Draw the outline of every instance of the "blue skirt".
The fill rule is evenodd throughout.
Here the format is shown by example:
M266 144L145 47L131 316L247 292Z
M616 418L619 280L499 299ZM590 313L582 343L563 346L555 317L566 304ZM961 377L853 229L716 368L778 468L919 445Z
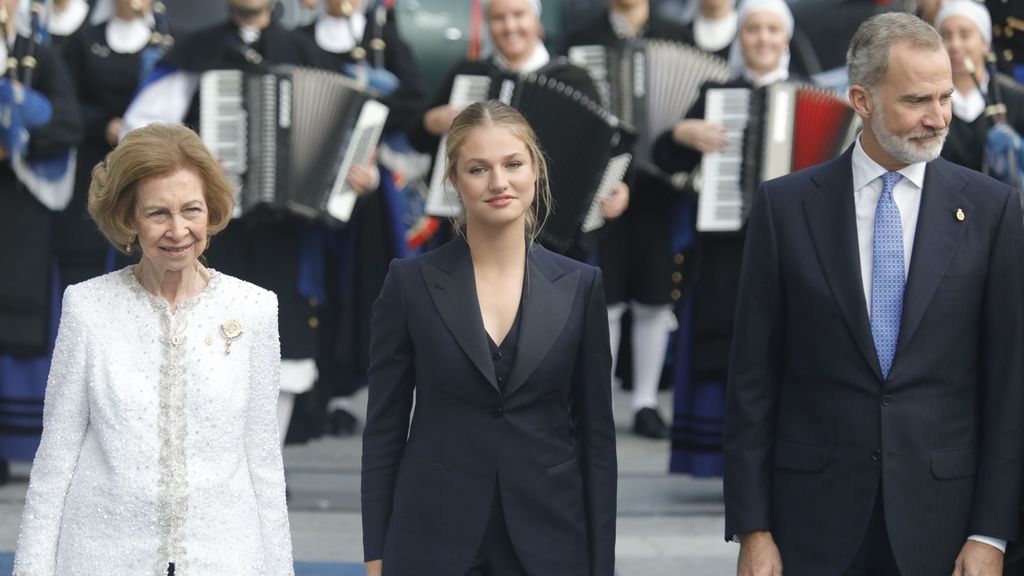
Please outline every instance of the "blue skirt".
M51 306L52 310L48 354L44 356L25 357L0 353L0 460L32 461L41 440L43 405L51 358L59 320L61 305L60 283L55 266L51 278Z
M691 368L692 344L692 292L688 291L677 310L679 325L671 352L673 356L673 415L671 435L670 474L689 474L695 477L721 477L723 472L722 441L726 383L724 379L696 379Z

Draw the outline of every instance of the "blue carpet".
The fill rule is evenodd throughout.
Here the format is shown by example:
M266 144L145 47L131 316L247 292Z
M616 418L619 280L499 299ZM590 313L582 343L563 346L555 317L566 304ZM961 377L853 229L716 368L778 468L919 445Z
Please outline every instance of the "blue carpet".
M296 572L296 576L363 576L364 569L362 564L313 563L309 562L298 562L295 564ZM0 574L11 574L13 570L13 554L7 553L0 553Z

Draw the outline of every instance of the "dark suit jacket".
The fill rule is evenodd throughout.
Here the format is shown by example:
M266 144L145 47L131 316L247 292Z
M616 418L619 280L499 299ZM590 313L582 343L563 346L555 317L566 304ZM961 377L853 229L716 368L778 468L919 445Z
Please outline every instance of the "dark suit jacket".
M863 538L880 488L890 540L900 571L907 576L951 574L956 555L970 534L1015 539L1021 487L1022 311L1024 242L1017 194L996 181L938 158L927 166L915 240L905 292L900 335L889 379L883 381L871 333L859 264L850 150L836 160L762 184L749 221L727 395L725 446L726 535L770 529L780 547L785 572L792 575L837 576L847 568Z
M499 390L479 308L468 244L457 238L437 250L413 259L393 261L373 314L369 377L369 408L363 437L362 506L365 559L382 559L386 576L459 576L466 573L478 552L497 486L500 491L510 537L528 573L567 576L613 576L616 502L616 454L610 395L610 357L607 316L599 270L534 246L529 253L517 357L503 391ZM409 425L415 392L415 410Z

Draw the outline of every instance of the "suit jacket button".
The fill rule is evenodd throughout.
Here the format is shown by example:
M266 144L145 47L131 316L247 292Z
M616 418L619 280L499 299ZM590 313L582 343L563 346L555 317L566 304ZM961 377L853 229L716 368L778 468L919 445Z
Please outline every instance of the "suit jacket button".
M494 417L499 419L503 417L503 408L501 407L497 407L494 411Z
M881 404L886 407L890 406L893 402L893 398L889 395L883 395L881 399Z
M880 461L882 455L881 450L877 449L872 451L871 457L872 461L876 462Z

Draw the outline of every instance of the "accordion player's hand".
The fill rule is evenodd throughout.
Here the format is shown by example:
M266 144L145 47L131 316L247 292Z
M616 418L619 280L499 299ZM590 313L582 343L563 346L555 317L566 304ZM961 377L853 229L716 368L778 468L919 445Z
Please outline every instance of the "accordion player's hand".
M605 220L613 220L618 218L625 212L629 205L630 197L630 190L628 185L624 182L618 182L613 186L611 194L601 200L601 209Z
M105 138L110 146L116 146L119 141L124 124L123 118L117 117L110 120L107 125L105 132Z
M378 187L380 180L380 174L375 164L370 166L353 165L350 169L347 178L352 189L359 197L374 190Z
M0 143L0 161L4 161L8 160L9 156L7 148L3 143Z
M447 104L430 109L426 112L423 119L424 128L431 134L435 136L441 136L446 133L461 110L451 105Z
M727 141L725 136L726 132L725 128L718 124L704 120L688 119L676 123L672 136L674 141L679 144L696 150L702 153L706 153L718 151L726 147Z

